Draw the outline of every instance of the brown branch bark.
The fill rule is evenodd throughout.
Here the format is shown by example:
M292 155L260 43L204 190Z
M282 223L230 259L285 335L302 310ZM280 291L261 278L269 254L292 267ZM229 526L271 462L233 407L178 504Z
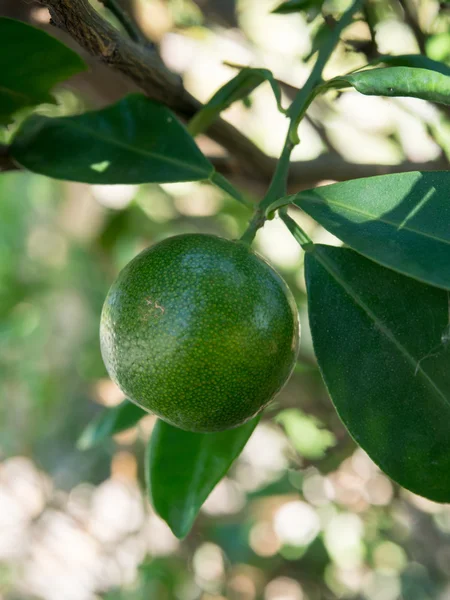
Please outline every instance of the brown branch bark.
M298 161L291 163L288 184L289 194L300 190L313 187L322 180L345 181L351 179L411 171L422 171L445 170L449 169L449 161L444 156L432 161L420 163L415 163L407 161L394 165L380 164L361 164L348 162L337 153L326 153L315 159L303 161ZM218 171L227 176L234 182L244 188L249 188L256 193L263 191L270 180L270 176L266 173L261 172L258 178L250 179L245 173L241 172L237 164L225 157L209 158ZM274 168L277 160L271 158L272 163Z
M180 77L167 69L154 48L144 47L123 36L99 15L86 0L39 0L49 9L53 24L76 40L88 53L127 77L140 87L148 96L163 103L184 119L190 119L202 105L184 88ZM275 169L276 159L267 156L235 128L222 120L218 120L208 131L209 136L229 151L230 156L212 159L218 171L229 176L237 184L259 195L263 192ZM437 170L448 169L449 165L445 157L426 163L415 163L405 162L398 165L358 164L348 162L337 153L332 152L309 161L292 162L289 180L289 192L310 187L325 179L340 181L356 178L414 170ZM0 171L10 171L18 168L9 156L7 147L0 146ZM293 89L284 89L290 95Z
M138 45L132 40L125 38L96 12L86 0L40 0L48 8L54 25L70 34L85 50L111 67L133 80L149 97L161 102L185 119L189 119L203 106L184 87L180 77L167 69L155 50ZM240 160L245 171L255 175L262 170L265 172L272 167L271 161L261 150L229 123L219 119L209 128L208 135Z

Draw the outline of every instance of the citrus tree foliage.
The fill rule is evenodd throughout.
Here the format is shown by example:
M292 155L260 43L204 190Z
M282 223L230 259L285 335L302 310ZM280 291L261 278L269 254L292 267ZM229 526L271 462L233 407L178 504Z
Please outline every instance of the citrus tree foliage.
M380 56L365 67L324 81L323 70L347 26L366 16L363 3L356 0L344 13L325 20L315 50L315 62L309 78L287 108L274 75L266 68L243 68L202 107L186 127L169 108L136 92L105 108L66 116L46 116L38 112L25 118L22 109L53 101L51 91L55 84L87 68L79 56L56 39L29 26L10 19L0 19L2 46L0 81L0 122L16 124L7 154L18 168L59 180L103 184L164 183L200 181L219 186L248 209L249 224L240 241L250 246L258 230L278 213L305 253L305 273L312 340L320 371L337 412L354 440L388 476L409 490L437 502L450 502L450 382L449 357L450 323L450 171L400 173L359 179L286 194L291 152L300 143L298 128L314 99L325 93L344 93L348 88L365 95L420 98L444 107L450 105L450 67L422 55ZM233 429L211 433L193 433L158 420L148 447L145 468L148 493L155 509L179 538L187 535L202 504L239 455L259 422L257 417ZM276 105L287 120L287 137L271 183L263 197L254 205L215 169L211 161L202 153L193 137L207 130L225 109L246 98L257 87L268 82L274 91ZM142 408L127 401L96 416L79 439L79 448L87 449L135 425L147 414ZM345 248L315 244L288 214L289 206L301 210L345 244ZM282 16L305 10L310 20L321 14L323 2L288 0L273 10ZM334 441L324 440L324 453Z

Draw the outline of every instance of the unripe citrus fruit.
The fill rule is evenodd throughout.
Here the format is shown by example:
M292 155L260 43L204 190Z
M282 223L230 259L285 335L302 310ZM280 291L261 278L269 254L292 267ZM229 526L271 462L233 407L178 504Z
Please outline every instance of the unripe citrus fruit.
M298 314L292 294L280 276L262 259L241 242L234 242L210 235L188 234L173 237L143 251L124 268L108 293L102 312L100 336L103 359L110 375L129 399L168 422L183 429L202 432L220 431L240 425L261 411L286 382L293 368L298 351L299 333Z

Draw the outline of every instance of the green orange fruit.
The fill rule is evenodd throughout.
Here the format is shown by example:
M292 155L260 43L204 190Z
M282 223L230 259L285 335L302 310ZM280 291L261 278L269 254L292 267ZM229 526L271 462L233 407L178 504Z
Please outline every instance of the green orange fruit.
M292 295L286 284L270 265L241 242L230 241L211 235L187 234L173 237L143 251L123 269L109 291L103 307L100 332L102 355L109 374L130 400L175 426L189 431L206 432L220 431L240 425L259 413L285 384L295 364L299 341L299 326L297 309Z

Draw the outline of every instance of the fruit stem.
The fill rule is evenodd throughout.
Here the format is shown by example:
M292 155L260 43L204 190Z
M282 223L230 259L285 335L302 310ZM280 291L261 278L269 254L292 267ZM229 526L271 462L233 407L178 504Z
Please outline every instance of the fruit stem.
M258 230L265 224L266 218L264 212L257 208L247 228L239 240L249 246L250 246L254 239Z

